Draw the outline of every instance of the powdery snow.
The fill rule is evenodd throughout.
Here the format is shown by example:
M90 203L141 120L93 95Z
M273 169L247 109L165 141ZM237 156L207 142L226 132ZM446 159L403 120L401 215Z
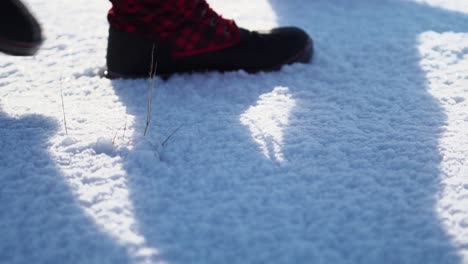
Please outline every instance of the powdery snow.
M312 64L287 66L281 72L250 75L243 72L178 75L166 81L156 79L150 135L144 137L149 86L148 80L106 80L97 75L104 65L107 32L106 11L110 6L106 1L88 1L28 0L28 4L37 14L44 27L47 41L35 57L0 56L0 263L201 263L447 263L468 263L468 16L467 1L447 0L359 0L353 1L211 0L213 7L249 28L266 28L278 25L297 25L306 29L316 40L316 56Z

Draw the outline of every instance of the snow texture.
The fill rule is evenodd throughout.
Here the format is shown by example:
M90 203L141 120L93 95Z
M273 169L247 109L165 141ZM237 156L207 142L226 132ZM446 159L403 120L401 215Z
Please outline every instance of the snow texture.
M279 25L298 25L315 37L316 55L312 64L287 66L279 72L252 75L242 72L178 75L166 81L156 79L150 134L144 137L149 86L148 80L109 80L100 78L98 73L104 67L107 32L106 11L110 5L105 1L27 0L42 23L48 39L35 57L13 57L0 54L0 263L16 264L37 263L185 263L213 264L228 263L366 263L451 264L468 262L468 2L464 0L313 0L211 0L213 7L247 28L266 28Z

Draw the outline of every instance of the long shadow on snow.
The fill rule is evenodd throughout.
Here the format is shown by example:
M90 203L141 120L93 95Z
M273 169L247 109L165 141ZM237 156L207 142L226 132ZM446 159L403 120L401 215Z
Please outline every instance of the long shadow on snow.
M324 263L458 263L462 261L455 255L456 249L443 229L435 210L439 188L439 166L441 159L438 149L438 136L446 122L446 116L437 101L429 94L426 78L419 65L418 36L425 31L468 33L468 18L466 14L448 11L408 1L381 1L367 0L353 1L337 0L291 1L269 0L278 17L279 24L292 24L304 27L316 40L316 60L308 71L307 85L294 80L287 84L298 99L285 141L285 155L292 160L304 160L300 153L310 156L306 164L296 163L310 173L303 181L314 194L302 197L310 200L303 221L308 224L306 232L315 247L317 259Z
M0 232L1 236L0 245L0 262L13 264L28 263L128 263L128 258L123 247L118 245L100 231L98 227L84 215L83 210L78 206L68 185L63 179L47 151L48 147L48 138L52 136L57 129L56 123L50 119L35 115L31 115L19 118L10 118L0 111Z
M437 148L440 129L446 122L446 117L437 102L427 91L425 77L418 65L417 36L424 31L466 31L468 16L408 2L392 1L290 1L270 0L282 24L290 23L304 26L316 39L317 55L314 64L289 66L281 72L248 76L240 73L177 76L164 83L158 81L152 130L147 140L134 134L135 149L127 153L125 166L129 174L129 186L140 230L150 245L160 250L162 259L170 263L456 263L461 261L434 211L438 189L440 156ZM247 129L238 118L257 102L259 96L270 92L279 85L288 87L296 103L284 132L283 152L286 161L281 165L264 157ZM136 132L141 134L146 117L147 81L113 81L115 90L136 120ZM159 162L154 144L162 142L178 125L184 125L166 146Z

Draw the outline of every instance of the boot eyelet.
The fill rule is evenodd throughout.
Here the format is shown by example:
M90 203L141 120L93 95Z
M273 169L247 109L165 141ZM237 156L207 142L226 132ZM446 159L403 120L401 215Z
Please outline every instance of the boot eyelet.
M224 34L227 36L231 35L230 34L230 30L228 26L225 26L224 29Z
M205 9L203 9L200 14L201 18L205 18L207 13L207 10Z
M219 24L218 23L214 17L210 19L210 26L215 27Z

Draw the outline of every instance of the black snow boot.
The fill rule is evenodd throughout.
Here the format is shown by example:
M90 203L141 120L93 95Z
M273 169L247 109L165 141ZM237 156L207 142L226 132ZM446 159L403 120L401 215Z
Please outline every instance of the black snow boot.
M18 0L0 0L0 51L13 55L21 55L23 56L35 54L39 48L43 40L40 26L38 22L35 18L25 6L25 5Z
M172 56L171 43L167 42L147 39L134 34L123 32L110 27L107 55L107 77L112 78L148 78L151 67L151 60L156 62L153 66L157 75L167 76L175 73L213 71L227 71L244 70L249 73L255 73L261 71L271 71L280 70L283 65L299 62L307 63L311 60L313 53L313 41L303 30L293 27L279 28L263 32L249 31L241 28L239 41L233 46L220 50L201 53L193 55L176 57Z
M293 27L278 28L268 31L251 31L239 28L233 20L225 19L214 11L205 0L186 0L170 1L162 0L138 1L130 0L114 1L108 17L111 25L109 33L107 56L108 76L112 78L140 78L148 77L150 69L156 69L156 75L169 75L177 73L204 71L225 71L244 70L251 73L262 71L271 71L280 69L282 65L298 62L309 62L312 56L313 48L312 40L303 30Z

